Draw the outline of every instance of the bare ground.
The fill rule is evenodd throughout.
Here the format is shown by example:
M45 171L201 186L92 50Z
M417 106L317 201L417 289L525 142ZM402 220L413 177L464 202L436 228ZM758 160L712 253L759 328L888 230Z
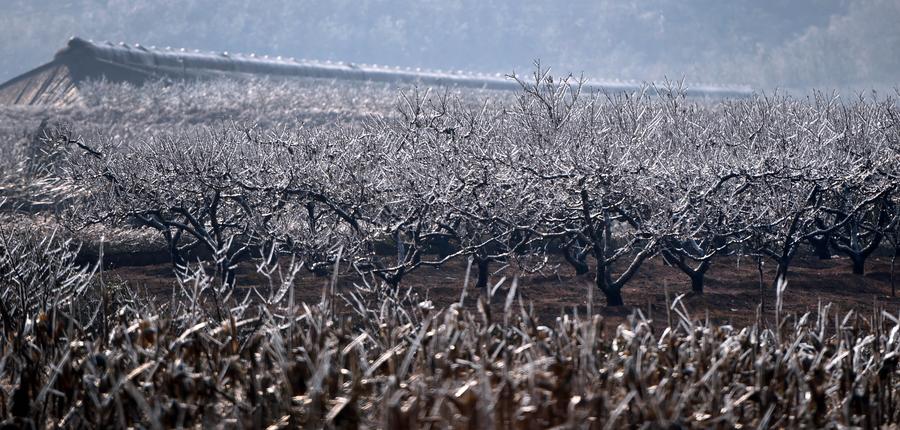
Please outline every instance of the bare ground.
M691 293L689 279L676 269L665 265L660 258L649 260L623 290L626 307L607 308L602 294L592 286L593 274L578 276L565 264L560 264L558 270L540 274L516 274L508 269L491 277L492 285L506 278L490 301L495 312L502 312L508 291L515 278L524 306L532 306L543 322L547 322L564 313L586 312L589 305L612 323L620 322L637 308L657 323L666 323L666 303L682 295L682 300L692 317L742 327L756 322L760 301L760 281L755 259L729 257L718 259L708 273L704 294ZM900 313L900 297L891 297L890 257L873 257L868 260L865 276L852 275L849 259L838 257L828 260L820 260L813 257L798 257L790 271L783 307L786 313L815 312L819 304L831 303L841 311L857 310L864 316L870 314L876 306L889 312ZM404 277L404 286L413 288L422 300L432 300L435 306L446 306L459 301L462 294L466 267L464 261L456 261L439 268L422 268ZM175 283L170 264L151 264L139 266L123 266L109 270L103 275L108 279L120 279L149 293L152 297L162 300L170 299ZM303 271L296 283L295 297L308 303L317 303L330 280ZM772 285L774 265L767 261L764 270L764 318L772 319L777 296ZM238 268L238 281L241 288L270 285L251 262L244 262ZM357 274L345 273L340 278L337 289L345 290L362 281ZM466 293L465 305L475 306L479 292L474 290L473 278Z

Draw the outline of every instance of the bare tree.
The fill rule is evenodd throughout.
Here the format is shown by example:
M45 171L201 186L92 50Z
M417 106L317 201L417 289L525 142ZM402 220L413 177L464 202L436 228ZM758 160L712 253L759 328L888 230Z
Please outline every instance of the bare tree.
M173 135L136 142L127 150L106 145L92 146L76 138L65 137L75 148L66 169L70 183L81 191L82 203L69 207L69 217L81 225L105 222L119 223L129 221L157 230L167 243L174 265L183 267L189 254L216 258L223 283L230 286L234 281L234 265L241 258L247 255L258 240L256 225L269 216L266 207L279 205L263 193L250 193L235 179L246 173L262 171L274 154L259 146L246 144L239 133L226 129L222 131L209 130L197 135Z
M507 264L521 270L541 269L558 254L580 275L591 273L610 306L623 305L622 291L648 259L659 256L689 277L693 291L702 292L707 271L722 253L745 253L770 257L777 265L775 282L783 281L800 249L810 244L824 257L834 248L849 255L860 273L867 258L896 232L897 135L896 106L887 101L860 100L849 104L820 94L804 100L776 95L707 104L686 101L678 84L621 95L588 94L579 78L553 76L539 65L531 79L517 79L522 89L516 100L473 103L465 98L416 90L401 93L394 112L353 125L307 129L232 126L175 133L126 134L124 139L78 138L74 133L58 133L49 139L69 150L55 158L57 173L78 198L66 207L74 226L130 223L160 232L178 268L197 258L216 261L224 284L233 285L235 264L245 257L294 255L315 274L326 275L342 258L358 270L395 286L418 267L442 265L454 259L471 259L477 273L476 286L486 290L494 267Z
M611 102L601 107L601 99L597 94L582 96L582 86L568 78L557 81L546 71L539 69L534 76L534 83L521 82L524 92L513 114L519 131L510 138L519 140L522 168L530 176L555 192L549 196L551 212L543 214L545 227L543 232L546 238L563 238L564 246L582 246L588 248L595 262L595 283L606 297L608 306L619 306L624 304L620 290L637 272L643 262L658 251L660 220L665 211L655 204L654 195L659 192L661 183L653 171L662 158L646 149L656 129L658 114L649 98L642 94L631 97L607 98ZM569 255L583 271L583 251L575 255L569 250ZM616 273L622 262L625 268Z

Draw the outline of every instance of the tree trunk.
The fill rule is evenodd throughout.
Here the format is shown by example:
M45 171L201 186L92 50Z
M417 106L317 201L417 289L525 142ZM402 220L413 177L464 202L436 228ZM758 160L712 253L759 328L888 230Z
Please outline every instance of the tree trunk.
M882 233L876 231L867 245L863 246L858 236L854 232L846 245L836 241L836 248L850 258L852 262L853 274L858 275L865 275L865 262L872 253L877 250L884 236Z
M705 272L697 271L690 275L691 283L691 287L692 291L698 294L703 294L705 274Z
M602 265L598 264L597 269L597 273L595 279L595 283L597 287L605 295L607 302L607 306L611 307L618 306L623 306L624 302L621 293L621 285L617 285L611 281L607 272L608 268Z
M567 248L563 250L564 257L569 264L575 269L577 275L583 275L589 273L589 267L587 263L584 255L575 251L571 250L571 248Z
M453 251L453 247L450 242L446 237L440 237L435 239L432 245L433 249L437 254L440 259L443 259L450 255Z
M782 256L777 262L775 277L773 281L773 290L777 290L778 285L780 280L786 282L789 269L789 266L791 261L791 257Z
M173 242L169 244L169 251L172 263L175 269L183 269L186 265L186 261L185 259L178 250L177 243Z
M607 301L607 306L613 307L624 306L624 302L621 293L621 288L610 287L602 289Z
M488 287L489 270L490 258L477 258L476 260L478 272L478 277L476 285L476 288L484 292L486 298L489 292Z
M404 270L400 269L395 273L385 274L387 275L383 278L388 285L393 288L398 288L405 274Z
M858 275L865 275L865 263L866 259L863 255L859 254L850 256L853 264L853 274Z
M711 264L711 260L707 259L702 261L694 268L685 261L685 257L681 255L677 255L671 252L663 251L663 257L667 263L675 266L688 276L691 281L691 288L694 293L703 294L705 275L706 271L708 270Z
M831 259L832 256L829 244L829 236L824 236L820 238L812 237L808 239L809 244L811 245L816 256L820 259Z
M162 234L167 244L168 250L170 254L171 261L176 270L180 268L186 267L186 261L178 249L178 245L182 234L179 229L173 236L169 230L163 230Z

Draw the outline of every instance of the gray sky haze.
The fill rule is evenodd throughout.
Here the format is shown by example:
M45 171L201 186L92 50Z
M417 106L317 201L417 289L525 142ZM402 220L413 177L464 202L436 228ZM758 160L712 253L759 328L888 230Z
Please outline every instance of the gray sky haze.
M503 73L528 70L536 58L559 73L573 72L600 79L662 80L683 78L695 83L746 84L758 88L854 88L891 87L900 83L900 0L772 0L748 1L697 0L690 1L648 0L547 2L543 0L500 1L496 0L335 0L331 1L285 0L0 0L4 11L0 19L0 82L46 62L74 35L91 39L205 50L267 54L362 63Z

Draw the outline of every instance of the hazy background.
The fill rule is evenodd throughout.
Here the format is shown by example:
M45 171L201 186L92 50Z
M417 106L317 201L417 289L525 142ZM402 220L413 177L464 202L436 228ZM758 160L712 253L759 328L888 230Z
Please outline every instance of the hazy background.
M853 88L890 87L900 83L900 0L646 0L553 2L545 0L332 0L0 0L0 82L50 60L72 35L99 40L155 45L392 65L493 72L528 71L535 58L558 71L582 72L593 78L651 80L683 77L692 82L742 83L761 88L849 87Z

